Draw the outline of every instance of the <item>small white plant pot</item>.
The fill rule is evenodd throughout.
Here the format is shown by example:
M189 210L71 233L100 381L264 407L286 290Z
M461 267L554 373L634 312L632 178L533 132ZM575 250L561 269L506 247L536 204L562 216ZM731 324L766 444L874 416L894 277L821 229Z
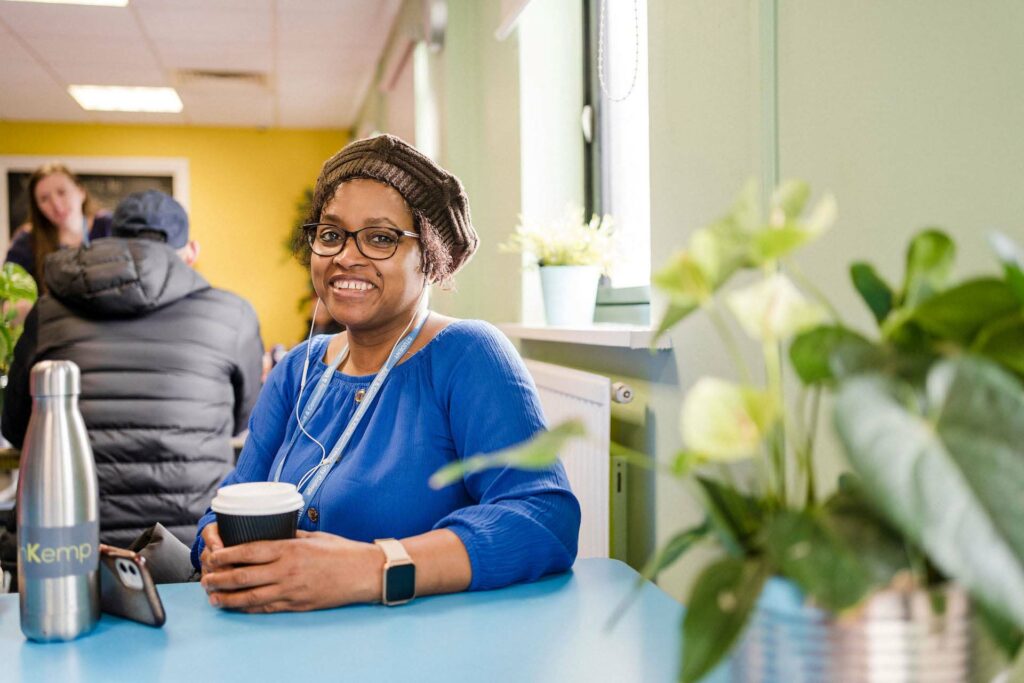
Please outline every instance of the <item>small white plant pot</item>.
M540 271L546 323L551 326L575 327L591 325L593 321L600 273L600 266L541 266Z

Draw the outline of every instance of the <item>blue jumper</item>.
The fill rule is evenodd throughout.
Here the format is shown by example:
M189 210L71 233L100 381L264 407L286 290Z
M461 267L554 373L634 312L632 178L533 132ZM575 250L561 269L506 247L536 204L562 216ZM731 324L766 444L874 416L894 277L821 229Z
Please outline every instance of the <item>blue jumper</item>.
M463 320L452 323L409 359L394 368L361 422L344 453L309 504L316 512L300 518L300 529L327 532L368 543L377 538L401 538L447 527L464 542L472 566L471 590L490 589L568 569L575 560L581 511L560 463L546 472L500 468L467 475L459 482L437 491L428 487L429 476L449 462L519 444L546 427L535 386L514 347L494 326L481 321ZM280 480L295 483L321 460L321 448L298 430L295 411L306 348L305 342L294 348L269 376L249 421L249 434L236 468L221 485L272 479L279 458L286 457ZM355 392L367 389L375 376L350 376L336 371L323 401L304 427L330 451L356 409ZM300 411L327 367L324 359L331 336L321 335L310 340L310 366ZM191 557L196 568L203 544L198 534ZM198 524L198 533L216 517L209 510Z

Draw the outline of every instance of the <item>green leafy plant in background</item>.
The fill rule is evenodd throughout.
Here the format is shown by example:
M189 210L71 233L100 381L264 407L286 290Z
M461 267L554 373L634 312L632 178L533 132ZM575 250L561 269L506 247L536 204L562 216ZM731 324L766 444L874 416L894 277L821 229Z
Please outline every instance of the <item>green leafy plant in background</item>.
M21 266L10 262L4 264L0 270L0 301L3 318L3 323L0 327L0 375L6 376L13 359L15 345L22 332L22 325L15 322L17 315L14 304L26 301L35 302L38 294L35 281Z
M611 217L594 215L589 221L585 219L583 208L569 206L554 221L541 223L528 223L521 221L508 241L498 246L501 251L509 253L526 253L536 260L538 266L556 266L597 265L606 270L611 259L613 247L613 223Z
M686 602L680 680L697 681L713 669L737 642L768 577L778 575L795 582L812 603L838 614L852 610L875 591L895 586L929 590L950 579L965 587L995 640L1011 658L1020 648L1024 616L1024 328L1024 258L1012 241L998 234L991 240L1004 270L1001 275L951 282L955 245L941 230L927 229L911 239L901 286L891 286L869 264L857 263L850 268L852 282L879 325L869 336L850 328L791 259L797 249L823 235L836 218L836 203L829 195L804 212L811 192L804 182L786 182L773 195L765 218L755 186L748 186L726 216L693 234L688 244L653 279L670 301L657 333L664 334L697 310L711 318L735 364L737 379L701 378L685 395L680 419L684 449L666 469L689 486L707 514L700 523L675 535L650 559L641 576L651 580L700 542L716 542L723 554L699 575ZM822 393L835 393L834 421L851 469L826 498L817 490L815 447ZM563 425L531 442L495 455L492 464L540 467L553 463L563 442L580 431ZM749 366L733 329L742 329L760 352L758 372ZM466 465L447 468L444 481L456 480ZM749 274L738 287L727 287L741 270ZM473 459L474 470L487 465L482 459Z
M726 553L696 578L683 627L684 651L681 679L698 681L724 657L739 637L767 577L776 574L794 581L814 604L837 613L852 609L873 592L896 584L927 589L948 578L960 582L969 592L1010 655L1018 648L1024 620L1024 470L1024 390L1017 376L1024 367L1024 301L1019 253L1006 237L995 238L1004 268L1003 276L950 283L955 246L940 230L926 230L911 240L902 287L891 287L866 263L851 267L852 280L880 327L872 340L847 326L790 259L796 249L823 234L835 217L835 202L826 196L802 219L810 192L806 183L788 182L773 194L767 219L761 219L756 193L749 188L726 217L694 234L688 247L653 278L671 301L658 332L665 332L700 308L713 319L737 366L738 383L708 377L697 382L684 399L682 413L683 450L674 468L692 483L708 519L675 537L668 545L684 551L703 538L715 539ZM853 473L842 476L835 493L822 500L816 489L815 433L822 391L836 392L834 420ZM761 348L765 381L755 383L724 314L729 314ZM721 463L753 462L755 480L741 486ZM679 550L656 557L644 574L653 576L682 556ZM725 292L726 283L741 269L759 274L754 281ZM799 380L799 390L786 393L786 358Z

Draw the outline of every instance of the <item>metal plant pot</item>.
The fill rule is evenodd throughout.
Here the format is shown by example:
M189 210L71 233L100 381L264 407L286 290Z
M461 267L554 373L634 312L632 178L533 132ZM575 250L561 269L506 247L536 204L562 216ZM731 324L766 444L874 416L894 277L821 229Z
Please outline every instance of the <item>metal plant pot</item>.
M972 670L972 625L970 600L960 587L950 586L940 591L937 598L926 592L889 590L876 593L859 608L841 616L805 604L802 592L791 582L774 576L766 584L750 622L730 664L732 680L754 683L967 683L978 679Z

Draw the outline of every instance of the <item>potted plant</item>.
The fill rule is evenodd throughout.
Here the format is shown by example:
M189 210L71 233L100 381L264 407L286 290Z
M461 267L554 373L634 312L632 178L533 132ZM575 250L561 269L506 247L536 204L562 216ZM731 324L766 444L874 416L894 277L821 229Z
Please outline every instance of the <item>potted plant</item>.
M527 254L539 268L547 324L554 326L587 326L593 322L599 276L608 268L612 247L612 222L609 216L593 216L587 221L581 208L570 206L553 221L541 223L528 223L521 221L509 241L498 246L503 251Z
M1024 259L1009 239L994 239L1004 273L952 284L953 241L938 230L925 230L910 242L903 284L891 287L868 264L853 264L852 281L879 323L876 336L853 331L789 259L796 249L823 234L835 219L835 201L826 196L803 218L810 191L805 183L788 182L774 193L765 219L754 187L748 187L727 216L698 231L653 281L670 299L658 332L664 333L699 309L713 319L736 366L738 381L703 377L686 394L681 412L684 449L674 459L670 473L684 480L707 513L703 522L672 537L645 566L643 577L652 578L700 542L717 543L722 555L699 575L686 601L680 680L699 681L733 652L728 671L736 680L966 680L981 676L992 657L974 655L970 629L979 621L1009 658L1019 651L1024 620L1024 436ZM819 491L815 449L819 407L823 392L835 393L834 422L852 471L842 476L832 492ZM471 460L438 476L450 480L461 469L506 464L541 468L556 457L562 442L581 430L569 422L516 449ZM729 314L762 350L763 372L750 369L724 316ZM731 277L745 269L757 278L727 291Z
M0 311L2 311L2 323L0 323L0 409L2 409L8 371L13 360L15 345L22 332L22 323L17 319L18 315L15 305L20 302L34 302L37 297L37 288L34 279L20 266L14 263L5 263L0 270ZM9 500L13 495L16 482L7 472L18 467L16 452L6 453L0 448L0 500ZM9 446L8 442L0 437L0 446Z
M699 308L716 318L727 310L763 350L765 383L753 382L726 323L718 326L739 370L740 382L701 378L683 400L682 425L686 450L676 458L675 471L689 479L709 518L672 539L647 569L652 576L704 538L717 540L726 553L699 576L687 602L681 680L698 681L740 642L732 667L738 678L761 680L773 671L782 680L871 680L886 673L900 680L966 680L971 659L968 619L972 607L1011 656L1019 646L1024 612L1024 437L1019 416L1024 413L1024 277L1016 251L1005 237L999 240L1005 275L950 284L953 241L937 230L922 231L910 244L902 287L891 287L866 263L852 266L853 283L879 322L879 335L873 341L849 328L788 258L800 246L824 233L835 215L835 202L827 196L802 220L809 193L806 183L785 183L773 196L767 220L761 220L756 193L748 189L728 216L695 234L688 245L654 280L671 298L662 333ZM852 470L827 497L817 490L814 444L822 392L836 392L834 421ZM729 470L707 466L749 460L756 474L753 485L738 485ZM760 272L760 279L728 293L723 289L734 273L745 268ZM787 391L786 358L800 384L795 392ZM804 283L807 297L793 281Z
M0 324L0 379L0 406L2 406L3 389L6 385L6 376L13 358L15 345L22 332L22 321L17 320L17 311L14 305L21 302L34 302L37 297L37 289L35 281L20 265L11 262L3 264L0 270L0 310L2 310L2 324Z

